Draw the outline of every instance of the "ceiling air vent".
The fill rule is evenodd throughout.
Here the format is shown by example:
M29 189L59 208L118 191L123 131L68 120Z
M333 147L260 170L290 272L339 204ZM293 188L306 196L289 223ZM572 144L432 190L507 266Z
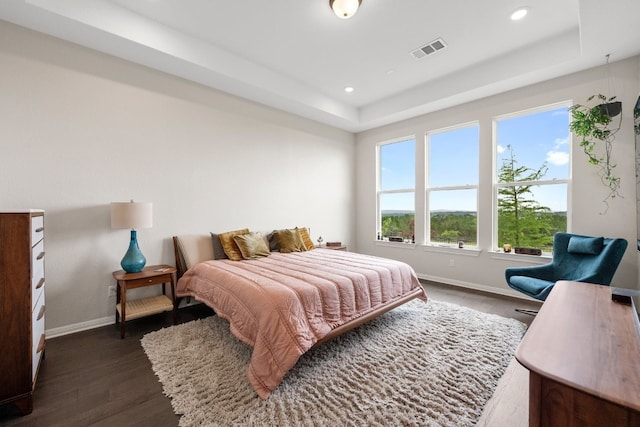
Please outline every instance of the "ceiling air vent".
M410 52L411 55L416 59L420 59L426 56L437 52L445 48L446 44L442 38L439 38L429 43Z

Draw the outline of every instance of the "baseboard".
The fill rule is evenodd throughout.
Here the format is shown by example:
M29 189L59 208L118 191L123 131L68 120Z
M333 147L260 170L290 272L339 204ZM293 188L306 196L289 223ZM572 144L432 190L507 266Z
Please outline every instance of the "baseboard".
M115 324L115 315L106 317L55 328L45 330L45 335L47 339L54 338L87 330ZM196 300L192 297L189 303L183 302L178 308L183 308L198 304L202 304L202 302Z
M109 316L98 319L69 325L56 328L48 329L44 332L47 339L53 338L70 334L79 332L104 326L111 325L115 324L115 316Z
M425 280L441 283L448 285L470 289L519 299L526 301L534 301L539 302L539 301L511 289L504 289L462 281L454 280L453 279L423 274L417 274L418 278Z

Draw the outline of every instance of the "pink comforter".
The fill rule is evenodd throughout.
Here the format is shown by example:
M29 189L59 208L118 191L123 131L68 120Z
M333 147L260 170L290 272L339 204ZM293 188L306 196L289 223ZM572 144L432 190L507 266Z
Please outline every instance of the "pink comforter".
M200 263L188 270L178 282L177 296L193 296L213 308L218 315L229 320L231 330L239 339L254 347L248 373L251 384L261 398L266 399L302 355L331 330L378 307L398 298L420 285L415 273L409 265L398 261L349 252L324 249L315 249L311 251L283 254L274 252L269 257L242 261L218 260Z

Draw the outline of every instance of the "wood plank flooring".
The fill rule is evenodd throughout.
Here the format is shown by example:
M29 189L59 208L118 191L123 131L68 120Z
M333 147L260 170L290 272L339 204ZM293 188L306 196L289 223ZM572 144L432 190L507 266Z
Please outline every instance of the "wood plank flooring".
M118 326L112 325L47 340L45 359L42 364L34 394L34 409L31 415L20 416L12 405L0 406L0 426L62 426L67 427L84 426L177 426L179 418L172 410L170 399L164 396L161 387L139 342L145 333L171 325L172 318L171 313L167 312L127 322L127 337L121 341ZM423 281L429 297L435 300L449 302L470 307L477 310L514 318L529 324L533 318L513 311L516 307L538 309L539 303L532 302ZM180 309L177 320L182 323L211 315L212 311L203 304Z

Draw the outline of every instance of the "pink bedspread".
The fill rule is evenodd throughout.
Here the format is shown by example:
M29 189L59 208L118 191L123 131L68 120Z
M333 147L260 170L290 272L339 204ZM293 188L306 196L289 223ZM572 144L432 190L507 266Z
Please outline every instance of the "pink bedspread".
M284 254L274 252L269 257L242 261L219 260L203 262L194 266L186 272L177 284L177 296L193 296L213 308L218 315L229 320L231 331L241 340L254 347L248 371L249 380L260 397L266 399L302 355L331 330L378 307L397 299L420 285L413 268L403 262L349 252L324 249L315 249L310 251Z

